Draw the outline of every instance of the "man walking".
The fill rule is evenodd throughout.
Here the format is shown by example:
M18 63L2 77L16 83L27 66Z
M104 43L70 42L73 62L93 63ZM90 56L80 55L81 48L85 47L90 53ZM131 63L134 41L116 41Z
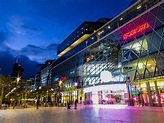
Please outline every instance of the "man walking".
M15 108L16 104L16 99L14 99L13 102L12 107L13 105L13 110Z
M40 108L39 107L40 101L40 96L38 96L36 102L36 109Z
M77 105L78 101L76 98L74 105L75 104L74 110L75 109L77 109Z

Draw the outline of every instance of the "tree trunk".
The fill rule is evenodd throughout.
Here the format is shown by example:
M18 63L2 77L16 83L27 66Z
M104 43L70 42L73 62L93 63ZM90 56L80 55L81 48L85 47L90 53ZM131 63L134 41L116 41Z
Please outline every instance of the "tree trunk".
M2 104L4 91L4 87L2 85L1 95L0 104Z

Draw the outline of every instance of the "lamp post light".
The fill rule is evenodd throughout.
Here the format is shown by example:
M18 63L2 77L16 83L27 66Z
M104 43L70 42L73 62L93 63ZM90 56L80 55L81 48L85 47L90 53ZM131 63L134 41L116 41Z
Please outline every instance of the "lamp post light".
M77 87L78 83L76 82L75 81L74 86Z
M78 88L77 90L78 83L76 82L74 83L76 94L76 99L74 100L78 99Z
M54 91L53 87L52 89L51 87L51 91Z
M21 78L19 77L17 77L16 80L17 80L17 84L18 84Z
M61 86L62 82L60 79L59 84L59 88Z
M60 95L62 82L60 79L59 84L59 92L57 97L57 101L58 107L60 102L61 104L61 93Z

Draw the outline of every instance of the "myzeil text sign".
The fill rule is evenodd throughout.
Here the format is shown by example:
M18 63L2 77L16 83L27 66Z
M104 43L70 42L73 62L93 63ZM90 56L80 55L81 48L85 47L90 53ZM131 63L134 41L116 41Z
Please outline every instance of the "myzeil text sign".
M135 36L139 33L143 33L141 32L146 31L144 30L148 28L151 26L147 23L145 23L132 30L124 34L123 35L123 39L125 40Z

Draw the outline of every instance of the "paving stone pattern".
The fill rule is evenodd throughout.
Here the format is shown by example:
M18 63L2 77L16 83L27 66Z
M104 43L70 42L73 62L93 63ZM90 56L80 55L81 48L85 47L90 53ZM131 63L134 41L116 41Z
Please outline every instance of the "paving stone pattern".
M35 107L27 108L18 108L12 109L0 110L0 123L164 123L164 108L154 107L134 107L114 108L106 106L97 106L99 107L93 106L82 106L78 105L77 110L75 110L72 105L71 109L67 109L66 107L39 107L39 109L33 108Z

